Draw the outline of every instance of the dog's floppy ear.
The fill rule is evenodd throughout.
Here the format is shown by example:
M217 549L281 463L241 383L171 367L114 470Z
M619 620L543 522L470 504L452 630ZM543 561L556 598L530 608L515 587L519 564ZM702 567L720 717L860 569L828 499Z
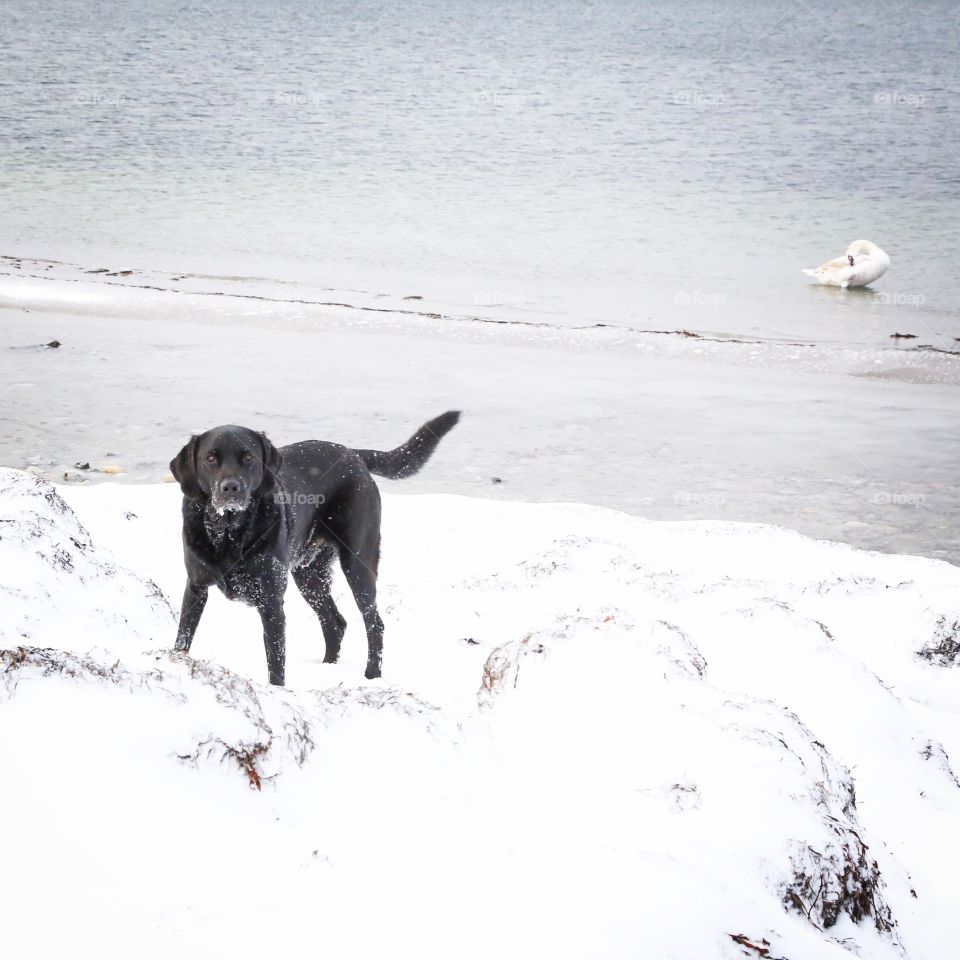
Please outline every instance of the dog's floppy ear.
M268 493L276 487L277 474L282 464L283 459L282 455L262 431L259 435L263 449L264 477L260 489L264 492Z
M201 495L201 489L197 478L196 467L196 456L199 436L194 435L171 462L170 467L171 472L180 485L184 496L190 499L198 499Z

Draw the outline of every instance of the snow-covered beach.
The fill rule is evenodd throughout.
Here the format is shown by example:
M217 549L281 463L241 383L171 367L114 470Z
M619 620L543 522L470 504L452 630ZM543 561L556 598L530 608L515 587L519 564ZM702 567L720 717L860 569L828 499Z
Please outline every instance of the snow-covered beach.
M957 20L955 0L868 4L626 0L201 0L16 0L0 19L0 384L0 945L15 960L233 957L477 960L954 960L960 940L960 481L960 339ZM321 563L339 549L369 634L337 565L331 592L348 625L339 662L340 627ZM213 589L191 646L207 583L260 603L275 686L269 685L259 614ZM382 562L374 607L378 509L367 467L383 493ZM210 490L210 511L182 509L180 483L189 497ZM187 539L192 591L179 624ZM279 605L289 558L296 582Z
M178 490L174 485L53 486L7 469L0 476L4 613L0 705L5 782L0 811L7 828L1 886L5 941L17 956L48 956L96 941L98 956L330 951L346 956L551 956L770 957L952 958L960 785L950 759L960 756L956 670L960 572L941 561L866 553L761 525L651 522L591 506L521 504L436 495L385 497L381 606L387 626L383 681L364 682L362 628L338 577L334 593L349 622L341 664L323 665L319 625L293 590L288 595L288 688L266 687L257 616L243 606L212 598L190 660L168 653L175 619L167 601L181 590Z

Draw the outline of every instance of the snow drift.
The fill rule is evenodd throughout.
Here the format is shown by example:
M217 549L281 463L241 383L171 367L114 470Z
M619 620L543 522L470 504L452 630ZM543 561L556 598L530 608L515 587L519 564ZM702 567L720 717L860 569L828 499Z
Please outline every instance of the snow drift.
M0 557L4 605L0 657L4 932L18 956L94 950L99 956L336 951L341 955L646 957L943 958L954 956L960 787L949 757L960 754L956 641L960 574L941 562L864 553L766 526L650 522L584 506L507 504L450 497L386 496L380 606L387 626L383 681L363 682L364 634L344 588L335 595L349 622L342 664L325 666L319 627L294 590L288 593L288 689L268 688L256 613L212 598L194 644L195 659L169 653L175 622L166 599L182 589L177 491L169 487L54 488L13 470L0 473Z

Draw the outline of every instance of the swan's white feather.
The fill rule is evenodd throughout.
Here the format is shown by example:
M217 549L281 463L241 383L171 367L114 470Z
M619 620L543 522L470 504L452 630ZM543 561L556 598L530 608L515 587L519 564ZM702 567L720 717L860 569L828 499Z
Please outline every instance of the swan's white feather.
M883 275L889 267L890 257L874 243L866 240L857 240L849 245L844 256L830 260L814 269L806 268L801 272L816 279L820 284L843 287L860 287L868 285ZM849 263L852 256L853 264Z

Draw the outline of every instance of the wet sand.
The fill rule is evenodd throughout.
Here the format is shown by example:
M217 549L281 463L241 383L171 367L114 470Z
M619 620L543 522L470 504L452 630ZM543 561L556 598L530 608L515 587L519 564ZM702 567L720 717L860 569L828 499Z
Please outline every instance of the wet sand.
M889 348L858 351L770 342L744 343L607 329L530 328L307 304L109 288L92 281L69 283L6 279L0 294L0 372L6 385L0 463L78 482L93 482L120 468L128 481L157 481L189 434L220 422L240 422L264 430L279 444L313 436L371 448L396 446L425 418L452 407L464 410L464 421L421 477L387 486L399 492L446 492L518 500L587 502L655 519L721 519L780 524L810 535L874 549L960 560L957 419L960 408L957 356ZM60 348L39 347L56 338Z

